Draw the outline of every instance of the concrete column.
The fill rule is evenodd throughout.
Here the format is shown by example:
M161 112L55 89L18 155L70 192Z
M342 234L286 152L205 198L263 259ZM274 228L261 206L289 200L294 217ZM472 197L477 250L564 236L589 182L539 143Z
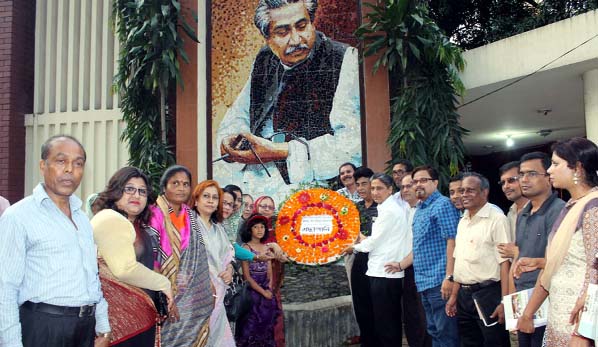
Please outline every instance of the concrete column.
M583 74L584 88L585 119L586 123L586 134L588 139L598 144L598 68L593 70L587 71Z

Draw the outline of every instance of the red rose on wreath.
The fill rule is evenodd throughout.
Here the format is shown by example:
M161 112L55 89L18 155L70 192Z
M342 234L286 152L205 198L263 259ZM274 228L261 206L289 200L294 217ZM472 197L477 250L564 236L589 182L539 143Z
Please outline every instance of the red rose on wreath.
M306 204L310 201L310 197L309 193L305 192L303 192L299 195L298 199L301 203Z
M290 218L287 216L283 216L278 220L281 225L285 225L289 223L290 222Z

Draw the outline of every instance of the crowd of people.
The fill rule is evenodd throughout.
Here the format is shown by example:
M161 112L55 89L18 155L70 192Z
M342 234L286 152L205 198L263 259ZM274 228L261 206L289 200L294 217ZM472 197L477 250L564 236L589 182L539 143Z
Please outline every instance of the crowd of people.
M109 180L104 190L88 199L89 217L82 209L83 202L74 195L85 172L86 153L79 141L71 136L59 135L49 138L42 146L40 166L43 180L28 197L7 208L0 218L0 263L5 264L0 276L0 346L154 346L157 342L166 346L285 346L281 293L286 257L275 241L276 202L268 196L254 198L233 184L223 188L213 179L194 184L190 170L177 164L164 171L156 195L146 174L134 167L120 168ZM575 138L554 144L552 153L528 152L519 161L506 163L499 169L500 186L507 199L513 202L507 214L488 201L489 179L476 172L463 172L450 179L448 198L439 192L437 171L431 164L415 167L406 159L394 163L391 176L345 162L339 169L340 193L355 202L361 216L360 235L344 252L355 316L360 332L358 339L362 346L399 346L405 334L410 346L510 346L509 332L505 329L503 296L533 287L533 294L517 321L518 346L591 346L593 342L575 332L589 283L598 283L598 147L587 139ZM253 303L247 313L232 323L227 316L224 300L229 285L238 269L247 282ZM544 327L534 327L533 316L549 297L548 324ZM497 321L494 325L480 319L479 306L489 307L487 319ZM567 192L571 199L566 204L552 188Z

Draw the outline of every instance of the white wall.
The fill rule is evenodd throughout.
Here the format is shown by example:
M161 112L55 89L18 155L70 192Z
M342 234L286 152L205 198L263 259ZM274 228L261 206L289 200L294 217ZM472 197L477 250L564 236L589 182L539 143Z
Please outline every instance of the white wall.
M69 134L79 139L85 147L88 157L84 178L77 194L83 198L89 194L103 189L109 177L119 168L125 165L128 159L128 146L119 139L124 127L119 107L119 98L110 91L118 57L118 43L111 29L111 0L45 0L37 2L36 12L34 114L25 116L26 138L26 161L25 194L28 195L40 179L38 166L41 144L49 137L56 134Z

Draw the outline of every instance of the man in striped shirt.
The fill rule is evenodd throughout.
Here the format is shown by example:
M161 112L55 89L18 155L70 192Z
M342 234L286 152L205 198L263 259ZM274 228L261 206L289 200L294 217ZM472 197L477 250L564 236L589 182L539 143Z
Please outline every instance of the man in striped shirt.
M37 185L32 194L6 210L0 219L0 263L2 267L0 274L0 347L56 346L108 346L111 334L108 319L107 304L103 297L99 280L95 246L92 234L92 228L86 215L81 209L82 201L73 195L80 184L87 156L82 146L74 137L59 135L50 138L43 144L40 165L43 182Z

